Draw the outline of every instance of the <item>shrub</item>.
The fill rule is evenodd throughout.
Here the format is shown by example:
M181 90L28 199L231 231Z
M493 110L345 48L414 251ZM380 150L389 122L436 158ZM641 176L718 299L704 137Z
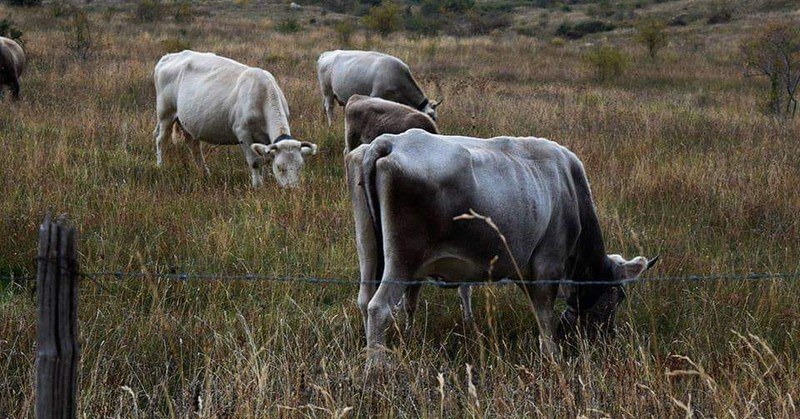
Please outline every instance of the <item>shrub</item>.
M17 28L15 22L5 18L0 21L0 36L8 38L21 42L23 32Z
M283 33L295 33L301 31L301 25L295 16L291 16L279 22L276 26L276 31Z
M165 6L158 0L140 0L137 4L134 10L134 15L136 20L144 23L158 21L163 17Z
M621 75L628 66L630 62L629 56L617 48L607 45L591 48L591 50L585 54L585 60L593 67L597 79L601 81L606 81Z
M13 6L37 6L41 5L42 1L40 0L6 0L6 3Z
M561 23L557 29L555 35L569 39L579 39L586 35L594 33L609 31L617 28L614 24L605 22L600 20L590 20L586 21L583 21L573 25L567 22Z
M436 14L432 16L424 14L421 10L415 13L408 13L405 18L405 28L408 32L427 35L433 35L437 34L441 27L441 22L440 15Z
M668 42L668 34L665 30L665 26L662 22L654 20L646 20L639 25L637 29L636 40L640 43L645 46L651 59L655 61L658 51L667 46Z
M334 26L334 30L336 31L339 42L343 45L350 45L350 40L352 36L355 31L355 26L348 20L344 20L337 22Z
M769 91L766 98L765 109L768 113L779 114L796 115L798 104L797 92L800 85L800 27L791 23L770 24L761 31L743 42L740 47L745 74L749 76L759 75L768 77L770 84Z
M162 50L166 53L171 53L178 52L192 48L189 42L182 38L176 38L168 38L161 41Z
M95 52L91 22L84 11L76 8L72 13L72 18L66 28L67 47L71 52L73 56L84 61L88 60L93 56Z
M707 22L709 24L717 24L726 23L731 21L733 17L733 12L729 5L724 2L717 1L713 4L711 8Z
M194 20L195 15L195 11L188 0L178 0L173 6L173 16L176 22L181 23L188 23Z
M370 29L378 33L383 37L401 28L402 20L402 7L392 1L385 1L379 6L374 6L369 9L368 15L363 18L366 26Z
M65 1L58 0L50 3L50 8L52 16L56 18L60 18L64 17L71 16L72 12L75 7Z
M675 16L670 20L669 25L670 26L684 26L688 25L689 18L688 14L684 13L682 13Z

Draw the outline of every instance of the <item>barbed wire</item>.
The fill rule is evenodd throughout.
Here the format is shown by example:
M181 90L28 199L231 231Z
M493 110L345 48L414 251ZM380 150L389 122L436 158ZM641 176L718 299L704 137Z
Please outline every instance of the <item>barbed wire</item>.
M99 271L97 272L81 272L77 276L95 281L113 279L117 280L132 279L158 279L182 281L263 281L279 283L300 283L357 286L364 284L372 284L376 285L384 283L412 286L419 285L431 285L440 287L475 286L538 285L614 285L619 286L637 283L660 282L740 281L751 282L755 281L800 280L800 272L732 274L713 274L697 275L641 277L618 280L573 280L569 279L547 280L516 280L507 278L487 281L447 281L430 278L422 280L399 280L395 279L367 280L297 276L268 275L251 273L237 274L174 272L159 273L112 271ZM0 280L22 282L36 280L36 275L24 275L20 276L1 276Z
M620 280L572 280L568 279L548 280L515 280L506 278L492 281L447 281L434 279L412 280L385 279L379 280L358 280L338 278L300 277L256 274L252 273L240 274L190 273L99 272L81 273L80 276L93 279L106 279L111 278L118 279L153 278L184 281L195 280L254 281L264 281L286 283L295 283L328 284L357 286L363 284L372 284L376 285L384 283L407 285L432 285L442 287L454 287L463 285L476 286L533 285L625 285L635 283L653 282L702 281L728 281L735 280L744 281L783 280L800 279L800 272L788 273L761 273L672 276L640 277Z

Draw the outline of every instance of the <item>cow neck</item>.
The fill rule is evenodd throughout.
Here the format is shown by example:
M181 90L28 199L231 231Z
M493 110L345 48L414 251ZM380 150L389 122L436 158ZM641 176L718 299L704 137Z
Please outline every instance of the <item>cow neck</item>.
M424 98L424 100L417 106L417 110L422 111L426 108L429 103L429 99L428 98Z
M610 289L612 285L587 285L596 281L613 281L613 269L605 251L603 236L594 208L591 206L583 211L581 218L582 229L577 248L576 262L572 280L586 282L586 286L579 286L577 291L568 300L568 304L580 311L586 310L594 306L598 299Z
M281 135L274 139L271 143L272 144L276 144L282 141L290 139L295 139L289 134L281 134Z
M266 108L268 127L268 132L269 138L275 138L271 143L276 143L278 139L286 139L285 137L291 137L288 121L288 118L284 111L282 102L278 92L274 88L270 88L268 94L268 102Z

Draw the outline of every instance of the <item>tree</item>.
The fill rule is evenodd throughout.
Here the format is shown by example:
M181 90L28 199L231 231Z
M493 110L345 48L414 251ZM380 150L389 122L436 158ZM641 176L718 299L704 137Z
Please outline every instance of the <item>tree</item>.
M800 85L800 27L789 23L779 23L766 26L763 30L743 42L740 47L745 74L749 76L763 75L770 80L770 89L767 99L766 108L769 113L779 114L796 115L798 106L797 90Z
M654 20L648 20L643 22L638 26L638 30L636 36L636 40L647 48L649 56L652 60L656 59L659 50L660 50L667 46L668 42L668 35L665 30L665 26L662 22Z
M602 82L615 78L621 75L628 66L630 61L628 56L622 51L615 47L607 45L603 45L594 47L585 54L584 58L594 69L598 80Z
M402 26L402 7L393 1L384 1L381 5L370 8L368 15L363 18L366 26L370 29L379 33L381 37L385 37L392 32L397 31Z

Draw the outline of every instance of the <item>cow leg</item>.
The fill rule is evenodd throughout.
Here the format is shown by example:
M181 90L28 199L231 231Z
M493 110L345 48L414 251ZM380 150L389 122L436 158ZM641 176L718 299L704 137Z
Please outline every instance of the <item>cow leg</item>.
M247 164L251 171L251 183L254 188L260 188L263 184L263 172L262 168L263 162L261 158L251 149L252 142L241 142L240 146L244 153Z
M245 124L238 124L234 126L234 132L239 142L240 147L244 154L247 164L251 171L251 183L254 188L260 188L263 184L263 172L262 168L263 164L263 159L252 150L251 146L254 142L252 133L247 129Z
M405 292L404 299L404 307L406 315L406 319L405 330L407 334L410 333L413 327L414 319L415 312L418 305L418 298L421 288L420 283L415 285L411 285L407 287Z
M549 285L528 286L528 296L533 306L537 323L540 333L539 339L540 343L540 350L542 354L548 357L552 357L558 354L558 348L554 340L554 303L558 290L558 285Z
M384 362L384 353L386 341L386 334L390 325L393 320L393 308L397 306L405 291L406 285L396 282L403 278L408 278L411 276L388 268L377 291L368 305L367 341L368 361L368 365L381 366Z
M368 323L369 316L368 311L368 306L378 287L374 282L374 278L365 278L362 274L362 283L360 284L357 304L362 314L364 326L365 334L368 334L369 330Z
M559 288L558 284L548 283L550 284L532 285L522 285L532 304L540 334L539 338L540 342L540 349L542 354L549 357L557 355L557 346L554 340L554 303ZM538 258L539 262L534 260L530 268L533 278L537 280L550 281L563 279L563 267L551 262L551 258L543 254Z
M364 150L344 156L348 187L350 193L355 223L355 236L358 255L360 276L361 280L357 303L363 317L365 336L368 331L368 305L377 290L381 273L377 270L383 256L378 254L374 231L364 191L360 184L360 176Z
M161 167L163 164L162 146L167 137L171 132L171 127L175 120L174 115L164 116L159 115L159 120L154 131L155 142L156 146L156 152L157 166Z
M19 100L20 96L20 87L17 76L13 76L11 80L12 99L15 100Z
M200 172L207 176L211 174L205 162L200 141L189 137L187 132L187 134L185 137L187 146L188 146L193 157L195 163L197 167Z
M474 320L471 304L471 286L467 285L462 285L458 287L458 292L461 299L462 310L463 314L463 321L465 325L469 325L473 324Z
M325 95L323 99L324 99L324 104L323 102L324 109L327 119L328 126L332 126L332 121L334 105L334 101L332 96Z

